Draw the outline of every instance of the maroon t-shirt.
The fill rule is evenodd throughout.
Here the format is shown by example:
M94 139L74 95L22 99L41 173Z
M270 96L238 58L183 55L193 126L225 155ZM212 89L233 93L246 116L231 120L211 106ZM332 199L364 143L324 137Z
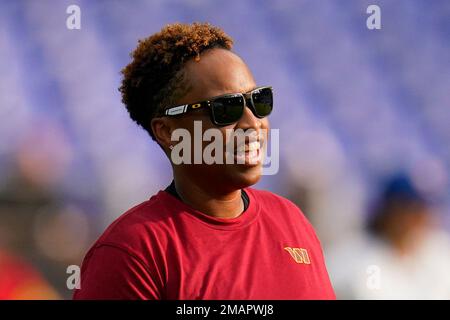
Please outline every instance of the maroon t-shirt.
M336 299L327 273L321 247L313 229L298 207L286 199L269 192L245 188L249 201L248 207L240 216L231 219L211 217L190 207L166 191L160 191L145 202L133 208L111 224L86 255L81 269L81 288L74 293L74 299L285 299Z

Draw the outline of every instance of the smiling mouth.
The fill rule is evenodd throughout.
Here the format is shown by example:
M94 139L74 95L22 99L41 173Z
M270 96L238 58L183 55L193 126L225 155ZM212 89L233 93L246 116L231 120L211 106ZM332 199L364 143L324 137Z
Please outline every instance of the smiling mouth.
M234 156L235 163L239 164L252 165L257 165L261 164L262 160L263 148L263 141L259 139L254 139L243 144L238 145L235 149L233 156Z

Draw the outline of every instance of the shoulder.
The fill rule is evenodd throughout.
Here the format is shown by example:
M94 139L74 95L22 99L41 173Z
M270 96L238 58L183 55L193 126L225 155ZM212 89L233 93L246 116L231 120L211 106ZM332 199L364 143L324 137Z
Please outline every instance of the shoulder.
M260 190L252 188L248 188L244 189L257 201L258 201L259 205L267 209L280 209L284 212L303 215L303 214L299 207L289 200L281 196L271 192L270 191Z
M252 188L246 188L245 190L257 201L260 207L265 211L277 213L278 217L280 215L287 217L286 218L298 220L299 219L306 224L311 225L307 219L300 208L290 200L286 198L271 192L270 191L260 190Z
M110 224L93 246L92 249L102 246L107 245L116 247L128 252L138 254L142 252L147 252L150 248L155 246L155 244L164 245L167 234L168 226L173 218L173 211L167 209L165 203L166 199L161 190L159 193L153 196L148 200L128 210Z
M88 251L83 260L81 272L81 279L83 290L78 290L74 298L83 299L101 298L106 299L117 299L117 297L129 299L147 299L151 297L156 298L160 296L164 281L163 272L165 263L163 253L167 251L167 240L170 234L164 230L170 223L171 216L169 211L165 206L166 201L171 200L160 192L150 199L132 208L123 214L110 225Z

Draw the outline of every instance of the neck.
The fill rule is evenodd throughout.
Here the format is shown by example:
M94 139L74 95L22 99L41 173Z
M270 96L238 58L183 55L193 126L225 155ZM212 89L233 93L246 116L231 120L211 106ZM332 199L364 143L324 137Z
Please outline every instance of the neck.
M202 185L179 176L174 175L175 188L176 188L178 194L184 203L199 211L214 217L225 218L234 218L240 215L244 210L244 205L241 194L241 190L228 191L228 192L216 190L211 187L210 183L207 185Z

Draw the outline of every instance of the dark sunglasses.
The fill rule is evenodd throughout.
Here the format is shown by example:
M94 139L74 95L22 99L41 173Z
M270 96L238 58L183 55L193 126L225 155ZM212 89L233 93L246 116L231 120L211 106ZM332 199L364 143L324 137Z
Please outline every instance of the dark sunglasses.
M249 107L255 116L259 118L263 118L269 115L273 108L273 92L272 87L259 87L246 93L239 93L227 94L211 98L207 100L190 104L181 105L168 108L163 111L163 115L168 116L174 116L184 114L190 111L199 109L207 106L211 111L211 121L218 126L225 126L235 123L240 120L244 112L245 106Z

